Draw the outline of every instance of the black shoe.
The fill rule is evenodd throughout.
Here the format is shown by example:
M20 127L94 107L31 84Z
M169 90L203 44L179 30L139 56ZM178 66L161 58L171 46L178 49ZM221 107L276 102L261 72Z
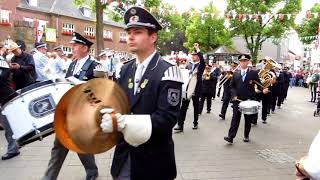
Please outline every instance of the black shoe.
M198 125L194 125L192 129L194 130L198 129Z
M94 174L96 175L89 175L91 176L87 175L85 179L86 180L95 180L98 176L98 174Z
M178 126L174 128L176 134L177 133L183 132L183 127L179 126Z
M210 111L207 111L208 114L210 114Z
M17 152L15 153L9 153L8 155L8 153L2 156L1 159L3 160L7 160L19 155L20 153L21 152Z
M219 117L223 120L225 120L225 116L221 114L219 114Z
M243 142L249 142L249 140L250 142L249 137L245 137L243 140Z
M228 137L224 137L224 140L232 144L233 142L233 138Z
M267 124L266 120L263 120L262 124L263 122L263 124Z

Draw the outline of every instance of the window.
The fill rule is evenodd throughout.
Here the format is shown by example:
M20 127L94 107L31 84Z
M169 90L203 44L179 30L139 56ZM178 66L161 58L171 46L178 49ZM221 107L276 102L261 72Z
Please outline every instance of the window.
M95 55L95 51L94 48L92 48L89 50L89 54L93 56Z
M44 29L46 28L47 21L42 20L38 20L38 24L39 22L38 26Z
M103 38L106 39L112 40L113 38L113 34L111 30L104 30L103 33Z
M63 46L63 50L66 55L68 55L72 54L72 48L71 47Z
M125 32L120 32L120 42L126 42L127 38L127 33Z
M94 36L95 35L94 30L94 28L90 27L85 27L85 29L84 33L88 36Z
M74 32L75 31L75 27L74 24L64 23L63 22L62 28L62 32Z
M33 23L34 20L33 19L24 17L24 21L26 22Z
M0 23L9 23L9 15L10 11L4 10L0 10Z

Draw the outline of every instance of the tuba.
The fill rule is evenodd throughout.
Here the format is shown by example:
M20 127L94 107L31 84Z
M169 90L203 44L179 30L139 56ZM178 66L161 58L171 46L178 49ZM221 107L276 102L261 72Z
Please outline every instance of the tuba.
M273 79L276 77L274 73L270 70L273 69L275 67L277 67L276 63L273 59L269 58L266 58L264 62L263 61L264 66L259 72L258 74L261 82L261 85L265 88L269 87L272 83Z

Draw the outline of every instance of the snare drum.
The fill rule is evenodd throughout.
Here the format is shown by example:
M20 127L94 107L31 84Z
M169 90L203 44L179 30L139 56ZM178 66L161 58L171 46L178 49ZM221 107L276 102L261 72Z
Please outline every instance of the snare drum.
M2 106L3 111L2 112L7 118L11 128L13 132L13 138L17 140L18 145L21 146L25 145L37 140L42 140L42 138L48 136L54 132L53 126L54 114L55 108L60 99L69 89L73 87L70 83L64 80L59 79L54 82L50 80L37 83L31 85L19 90L5 101Z
M243 114L247 114L249 115L253 114L257 114L260 107L260 103L257 101L249 100L245 100L247 101L242 101L239 105L239 109Z

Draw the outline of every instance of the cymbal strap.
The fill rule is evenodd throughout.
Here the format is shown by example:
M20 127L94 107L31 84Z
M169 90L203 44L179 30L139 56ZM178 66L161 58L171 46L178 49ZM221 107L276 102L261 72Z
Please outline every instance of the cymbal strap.
M111 114L111 116L113 124L113 132L118 132L118 124L116 114L114 110Z

